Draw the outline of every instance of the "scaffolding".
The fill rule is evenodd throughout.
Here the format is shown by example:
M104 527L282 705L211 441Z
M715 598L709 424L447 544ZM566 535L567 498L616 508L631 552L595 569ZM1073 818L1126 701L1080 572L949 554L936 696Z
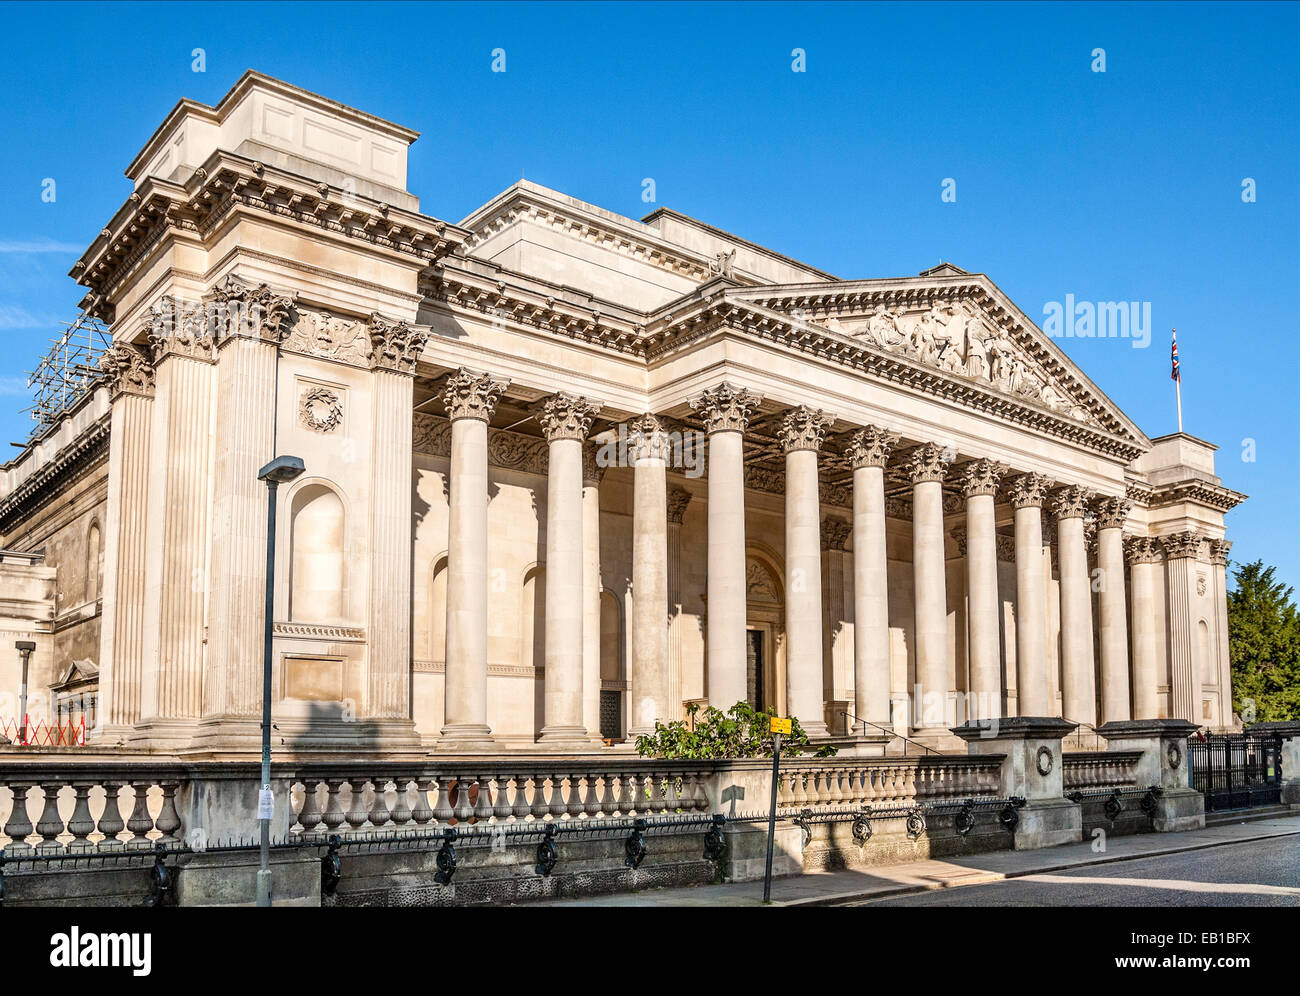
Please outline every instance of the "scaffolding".
M34 403L25 410L35 422L32 437L40 436L69 412L81 398L91 390L102 375L98 362L111 342L111 332L98 319L84 313L73 322L66 323L63 331L51 340L51 346L33 370L29 372L28 387L33 389Z

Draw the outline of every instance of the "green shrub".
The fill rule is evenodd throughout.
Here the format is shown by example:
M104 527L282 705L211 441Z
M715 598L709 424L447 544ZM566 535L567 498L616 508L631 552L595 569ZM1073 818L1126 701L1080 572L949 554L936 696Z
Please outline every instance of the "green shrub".
M687 705L687 719L666 723L656 722L654 732L637 737L635 748L640 756L667 759L755 758L772 756L773 736L770 731L771 713L757 711L746 702L740 701L724 712L712 706L705 708L701 714L698 704ZM813 750L797 719L792 719L792 733L782 739L782 756L797 756ZM812 756L820 758L834 756L837 748L827 745L813 751Z

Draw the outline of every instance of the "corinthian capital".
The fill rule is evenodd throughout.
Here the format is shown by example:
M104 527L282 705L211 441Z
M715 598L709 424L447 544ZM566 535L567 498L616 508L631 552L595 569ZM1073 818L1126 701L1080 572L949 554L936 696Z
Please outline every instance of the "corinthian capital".
M944 447L934 443L927 443L908 451L903 464L906 474L914 484L926 482L942 482L946 475L950 461L945 459L946 451Z
M490 420L499 397L508 385L508 381L494 379L488 374L462 368L447 379L441 395L450 421L466 418L471 418L486 422Z
M1210 554L1211 562L1218 566L1226 566L1228 561L1228 557L1232 542L1225 539L1214 539L1209 541Z
M1158 563L1162 558L1162 548L1158 538L1146 536L1126 536L1124 542L1125 556L1131 564L1143 564Z
M1187 530L1158 537L1168 559L1193 558L1199 555L1204 538L1196 530Z
M1041 507L1055 482L1038 473L1021 474L1009 482L1005 489L1008 500L1014 508Z
M761 401L760 397L739 386L724 382L716 387L706 390L698 397L690 401L691 408L701 414L706 433L729 431L744 432L751 417Z
M1004 464L985 459L980 459L967 464L958 473L957 482L964 497L969 498L977 496L996 496L1002 478L1007 472L1009 468Z
M668 488L666 497L667 519L670 524L681 524L684 519L685 512L692 498L691 492L683 488L677 487Z
M599 411L601 406L584 397L562 391L546 401L542 412L538 417L538 421L548 442L559 440L585 440L593 417Z
M218 347L234 338L256 339L277 345L283 341L291 329L291 313L297 302L297 294L279 295L264 283L252 288L231 274L225 280L216 286L207 297L206 308L209 332Z
M131 394L143 397L153 397L155 383L153 363L145 351L132 344L114 341L100 358L99 363L112 398L122 394Z
M1098 529L1123 528L1131 508L1131 502L1126 498L1106 497L1098 500L1095 505L1095 511Z
M155 365L173 354L210 362L214 359L213 337L205 306L200 303L187 303L171 296L164 296L151 306L151 317L148 332L149 346Z
M873 425L868 425L853 432L845 449L845 455L855 469L861 467L884 467L900 436L883 428Z
M1073 518L1083 518L1096 494L1090 490L1079 486L1066 486L1054 490L1051 494L1051 500L1052 508L1058 520Z
M847 520L834 516L825 516L821 522L821 545L823 550L844 550L851 531L851 524Z
M644 460L660 460L666 462L669 455L669 439L662 420L656 415L647 413L633 420L628 426L628 441L630 457L634 465Z
M413 375L429 335L428 329L389 319L372 312L367 325L371 346L369 361L371 369L384 369Z
M835 417L819 409L812 409L805 405L801 405L785 414L778 436L783 448L786 453L802 450L819 450L823 442L827 429L834 421Z

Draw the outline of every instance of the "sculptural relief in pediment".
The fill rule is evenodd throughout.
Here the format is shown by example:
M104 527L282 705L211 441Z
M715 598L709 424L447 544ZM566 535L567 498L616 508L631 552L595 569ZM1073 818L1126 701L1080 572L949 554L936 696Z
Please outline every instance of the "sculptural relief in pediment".
M880 305L868 314L846 318L832 317L825 322L831 330L859 339L871 347L904 356L947 373L988 384L1000 391L1033 401L1083 422L1096 422L1085 406L1070 399L1055 381L1025 356L1020 348L976 310L958 301L925 306L907 307Z

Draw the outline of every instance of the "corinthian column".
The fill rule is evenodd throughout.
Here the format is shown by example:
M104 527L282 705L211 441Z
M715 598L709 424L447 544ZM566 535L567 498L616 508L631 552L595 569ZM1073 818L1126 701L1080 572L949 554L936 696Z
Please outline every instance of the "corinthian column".
M288 332L295 295L278 296L264 284L254 289L229 276L211 295L217 350L213 523L218 542L212 543L207 668L204 683L204 718L197 731L196 742L214 748L253 747L259 743L263 671L264 592L266 564L267 487L256 477L260 468L273 458L277 358L280 341Z
M709 703L724 711L747 697L746 644L747 601L743 434L761 399L744 389L725 382L691 401L691 407L701 414L708 439L706 659Z
M561 393L547 401L538 420L548 442L548 476L546 544L544 722L540 742L563 750L584 748L586 730L583 723L583 563L582 446L599 405L573 394Z
M1070 486L1057 489L1052 495L1052 503L1057 522L1059 556L1063 678L1062 701L1063 713L1068 720L1096 727L1095 661L1093 647L1092 606L1083 518L1095 494L1082 487Z
M139 720L144 633L145 567L145 544L148 515L149 445L155 381L153 364L145 350L124 341L116 341L99 360L112 398L105 554L100 653L100 734L111 743Z
M1016 591L1017 715L1043 717L1051 715L1052 707L1047 654L1047 614L1042 543L1042 505L1053 482L1039 474L1025 474L1014 479L1007 488L1008 497L1015 510Z
M966 558L968 601L968 648L971 701L967 713L971 720L1000 717L1002 710L1001 668L998 610L997 541L995 517L995 497L1006 466L984 459L967 465L962 471L960 485L966 501Z
M1195 648L1195 625L1192 608L1196 559L1200 554L1204 539L1196 530L1186 530L1159 538L1166 554L1168 583L1167 596L1170 641L1171 717L1200 724L1201 678L1198 672Z
M1130 564L1131 578L1133 665L1133 719L1161 719L1158 696L1159 674L1157 647L1163 619L1156 615L1156 591L1162 575L1162 551L1159 541L1153 537L1133 536L1126 541L1125 550Z
M844 453L853 466L854 515L853 523L855 716L885 728L891 727L890 690L890 664L884 468L898 436L888 430L871 425L854 432ZM870 727L862 731L866 736L873 732Z
M1101 718L1103 722L1130 720L1128 640L1124 575L1123 526L1130 508L1130 502L1122 498L1103 498L1096 506L1098 531L1097 556L1101 585L1098 595L1101 695Z
M906 459L906 471L913 484L913 560L916 678L920 691L919 727L948 727L948 651L942 485L947 469L942 448L934 444L925 444L911 451Z
M599 486L605 469L597 465L594 448L588 444L584 449L582 503L583 527L582 549L583 565L582 599L583 603L583 723L589 740L598 744L602 742L600 708L601 666L601 569L600 546L600 509Z
M487 721L487 574L488 545L487 520L487 427L497 401L508 382L462 368L448 379L442 395L451 427L447 587L445 723L440 732L445 745L453 750L491 746L492 742Z
M786 563L787 706L809 736L826 736L822 662L822 610L818 454L827 428L835 417L802 405L784 416L779 436L786 455L785 555Z
M668 439L660 420L652 414L645 414L630 424L629 446L634 468L633 548L632 582L633 594L631 693L632 699L632 725L628 732L630 737L652 732L656 721L670 720L667 699L667 628L668 624L666 463L668 452Z

